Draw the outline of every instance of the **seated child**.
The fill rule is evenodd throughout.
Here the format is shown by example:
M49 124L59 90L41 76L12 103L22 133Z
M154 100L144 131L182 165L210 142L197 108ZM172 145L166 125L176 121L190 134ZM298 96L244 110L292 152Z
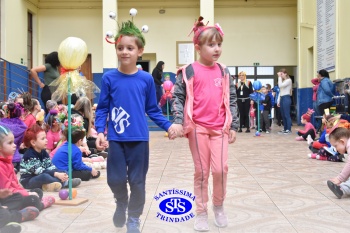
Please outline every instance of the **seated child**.
M309 149L313 152L311 153L316 153L322 148L326 146L329 147L331 147L330 143L328 141L328 133L333 126L335 120L333 115L325 115L322 120L322 124L325 125L325 129L322 132L319 139L317 141L313 141L313 140L310 135L309 137L308 135L307 140L309 145Z
M0 206L6 206L9 211L15 210L18 211L30 206L34 207L26 210L33 214L33 219L37 216L39 211L50 206L55 202L55 198L50 196L42 197L42 192L29 192L22 187L19 183L16 176L12 162L12 157L16 149L16 145L14 143L14 136L12 132L6 127L0 125L0 189L2 190L0 200Z
M349 159L341 172L338 176L331 179L327 181L327 184L329 188L339 199L345 196L346 195L350 195L350 179L349 181L350 173L350 161ZM348 129L344 128L336 128L331 132L329 136L329 140L332 146L334 146L338 152L342 154L349 153L350 151L350 132Z
M304 128L304 130L298 130L297 133L299 136L296 137L296 140L299 141L306 141L309 134L313 141L314 140L316 136L316 130L315 128L310 121L311 119L311 117L314 112L312 109L308 109L307 113L303 114L301 118L301 123L305 125Z
M21 163L21 168L20 172L21 174L20 181L24 188L30 189L37 188L41 188L45 191L49 191L50 192L55 191L59 191L63 187L68 187L68 176L64 170L58 170L52 163L46 149L47 140L45 131L38 125L33 125L25 134L24 139L24 143L28 149L23 156ZM75 187L81 183L81 179L72 179L72 186Z
M83 121L78 117L72 119L72 136L71 134L72 140L72 178L79 178L84 181L88 181L92 178L97 178L100 176L100 172L95 169L85 165L82 159L82 153L79 147L83 144L83 140L85 136L86 132L83 126ZM56 153L52 159L52 162L58 169L68 171L68 142L65 142L56 152ZM64 136L68 139L68 127L63 132ZM66 126L66 121L65 124Z
M47 122L47 135L46 133L47 143L46 150L49 154L52 150L54 150L57 145L61 139L61 126L60 121L58 118L58 111L56 110L51 110Z

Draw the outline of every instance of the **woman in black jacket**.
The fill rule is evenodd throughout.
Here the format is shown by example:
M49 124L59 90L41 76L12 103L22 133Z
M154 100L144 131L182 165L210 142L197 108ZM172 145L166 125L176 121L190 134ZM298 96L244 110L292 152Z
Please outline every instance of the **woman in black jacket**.
M158 104L160 100L163 93L162 92L162 78L164 66L164 62L163 61L159 61L154 69L153 68L152 75L154 80L156 91L157 102Z

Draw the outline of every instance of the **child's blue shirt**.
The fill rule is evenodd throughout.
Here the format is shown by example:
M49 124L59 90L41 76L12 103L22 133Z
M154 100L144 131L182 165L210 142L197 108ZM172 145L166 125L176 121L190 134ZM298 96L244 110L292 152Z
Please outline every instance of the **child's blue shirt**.
M147 72L139 70L134 74L125 74L118 71L118 69L114 69L105 73L102 78L101 87L101 92L96 112L95 126L98 133L103 133L107 122L107 136L108 140L117 141L149 141L149 134L147 120L145 113L160 127L166 131L167 131L171 124L163 115L157 105L155 87L153 77Z
M52 157L52 162L59 170L68 171L69 162L68 161L68 142L65 142L56 152L53 158ZM87 170L91 172L92 168L84 164L82 160L82 153L80 149L74 144L72 144L72 170L82 171L83 170Z

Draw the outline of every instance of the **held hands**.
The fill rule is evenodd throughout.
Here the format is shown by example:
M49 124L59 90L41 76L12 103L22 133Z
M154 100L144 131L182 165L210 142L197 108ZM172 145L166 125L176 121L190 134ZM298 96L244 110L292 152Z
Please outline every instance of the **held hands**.
M229 132L229 136L228 140L229 144L231 144L235 142L236 138L236 132L234 130L230 130Z
M177 137L182 137L183 135L183 126L180 124L173 124L169 127L168 132L168 136L170 140L172 140L176 138Z
M105 137L103 133L99 133L96 140L96 148L101 151L106 150L104 149L108 148L108 143L105 139Z

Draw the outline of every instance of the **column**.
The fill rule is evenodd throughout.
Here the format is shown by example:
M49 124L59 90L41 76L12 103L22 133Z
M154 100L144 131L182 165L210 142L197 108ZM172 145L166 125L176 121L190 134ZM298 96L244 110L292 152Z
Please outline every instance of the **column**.
M117 59L115 47L113 44L107 43L104 39L105 36L107 31L111 31L115 34L117 33L118 27L118 26L116 21L109 18L109 13L110 11L114 11L117 15L116 19L118 19L117 4L117 0L112 1L110 0L103 0L102 5L102 11L103 35L101 35L101 40L103 40L103 69L114 68L118 67L117 66ZM111 40L114 41L114 39Z
M214 0L200 0L200 16L202 16L204 18L203 23L206 24L209 20L209 25L211 26L215 24L214 19Z

